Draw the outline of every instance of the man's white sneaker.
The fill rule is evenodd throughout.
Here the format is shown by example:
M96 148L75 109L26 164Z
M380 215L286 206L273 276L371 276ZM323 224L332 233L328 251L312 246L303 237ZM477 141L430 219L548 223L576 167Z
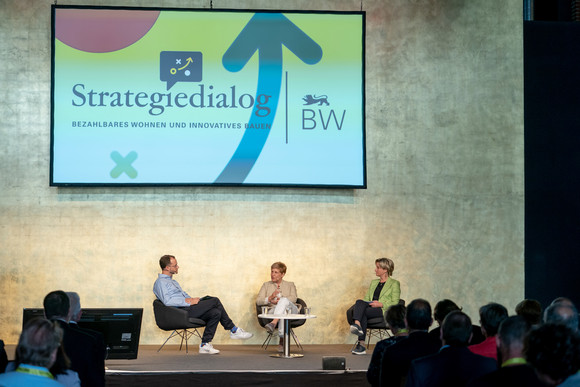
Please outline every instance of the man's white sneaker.
M207 344L200 345L199 348L199 353L204 354L218 354L220 351L214 348L212 344L210 343L205 343Z
M238 327L235 333L234 333L230 331L230 338L233 339L248 339L252 337L253 335L254 334L245 331L241 328Z

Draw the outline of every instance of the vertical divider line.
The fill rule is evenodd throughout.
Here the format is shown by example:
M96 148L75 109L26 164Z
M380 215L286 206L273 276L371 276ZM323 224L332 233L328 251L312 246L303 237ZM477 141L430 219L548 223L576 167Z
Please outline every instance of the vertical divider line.
M286 70L285 75L285 108L286 130L286 144L288 144L288 73Z

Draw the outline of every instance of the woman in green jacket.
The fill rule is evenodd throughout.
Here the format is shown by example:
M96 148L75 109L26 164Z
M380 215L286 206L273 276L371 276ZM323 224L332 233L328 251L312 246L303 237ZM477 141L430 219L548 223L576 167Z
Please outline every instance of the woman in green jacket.
M363 300L357 300L354 306L353 313L353 322L350 327L350 332L358 336L359 342L352 351L353 354L366 354L366 349L364 346L366 335L367 320L371 318L382 317L389 306L394 305L399 303L400 295L400 282L391 278L394 268L394 262L388 258L380 258L375 261L375 273L379 278L372 281L366 294Z

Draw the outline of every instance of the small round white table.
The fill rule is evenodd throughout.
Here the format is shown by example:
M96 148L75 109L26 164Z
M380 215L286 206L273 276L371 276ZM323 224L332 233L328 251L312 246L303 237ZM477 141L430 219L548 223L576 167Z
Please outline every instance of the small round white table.
M282 354L274 354L270 355L271 357L282 358L296 358L303 357L303 354L290 354L289 347L290 347L289 320L311 319L316 318L316 315L308 314L310 315L302 314L285 314L281 315L271 314L259 314L257 317L267 319L278 319L284 322L284 350Z

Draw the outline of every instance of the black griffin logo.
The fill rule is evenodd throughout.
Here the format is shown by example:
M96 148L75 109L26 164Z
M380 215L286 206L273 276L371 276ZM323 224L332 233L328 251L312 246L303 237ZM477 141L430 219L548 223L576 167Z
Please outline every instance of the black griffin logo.
M329 107L328 97L327 95L315 96L317 95L307 94L309 95L304 95L306 96L302 98L305 102L304 105L312 105L317 103L319 107L320 106L324 104Z

